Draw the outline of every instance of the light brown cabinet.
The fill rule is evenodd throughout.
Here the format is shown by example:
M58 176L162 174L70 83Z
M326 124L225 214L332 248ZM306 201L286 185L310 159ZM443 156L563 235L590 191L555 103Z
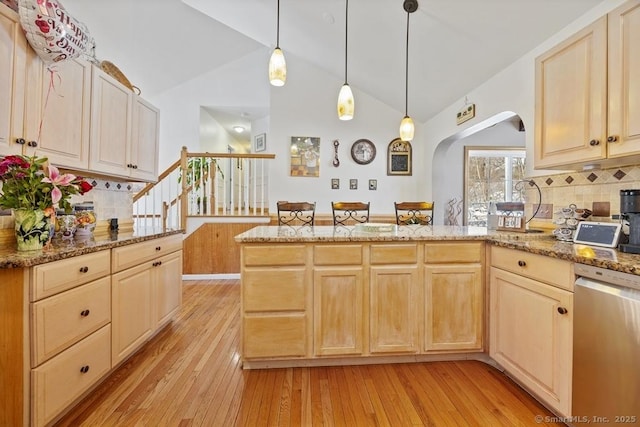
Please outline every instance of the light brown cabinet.
M18 14L4 5L0 5L0 59L0 92L4 98L0 105L0 156L11 154L21 154L23 146L16 143L16 139L24 138L24 113L26 97L26 65L27 41L23 34Z
M640 156L640 75L637 71L637 65L640 61L640 4L634 0L625 3L558 45L536 58L535 169L571 168L580 169L585 165L618 166L639 163Z
M418 244L414 243L389 245L374 244L370 245L370 275L369 284L370 290L369 301L370 343L369 347L372 354L395 353L416 353L420 350L419 339L420 316L422 312L419 291Z
M159 111L112 77L97 67L92 66L90 158L89 166L92 171L112 175L149 181L157 180L158 139Z
M181 304L182 286L182 235L171 236L112 249L112 264L113 270L112 283L112 363L114 367L136 350L175 314Z
M434 243L425 245L424 306L425 306L424 345L424 352L443 351L483 351L484 313L484 242L454 242L452 243Z
M572 342L573 316L573 266L570 262L524 252L493 246L491 255L492 263L490 275L490 356L511 375L552 408L566 416L571 414Z

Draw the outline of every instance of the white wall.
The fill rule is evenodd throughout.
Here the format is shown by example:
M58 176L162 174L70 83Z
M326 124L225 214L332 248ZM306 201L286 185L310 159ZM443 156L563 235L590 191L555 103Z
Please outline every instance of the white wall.
M371 201L371 213L394 213L393 200L413 200L418 191L417 176L387 176L387 146L398 134L399 124L404 114L391 108L357 89L357 85L351 82L355 100L355 118L349 121L339 121L336 106L338 92L344 81L290 55L287 58L287 81L285 86L271 89L271 119L269 132L267 136L267 152L276 154L276 159L270 166L270 207L275 209L276 200L308 200L317 202L316 210L320 213L331 213L330 201ZM320 177L290 177L290 141L292 136L320 137ZM376 156L372 163L360 166L351 159L350 150L353 143L360 138L370 139L376 147ZM331 164L334 157L333 140L338 140L340 167L335 167ZM340 190L331 190L331 178L340 178ZM369 190L368 179L377 179L378 191ZM349 179L358 179L358 190L349 190ZM413 167L419 169L419 155L414 162Z

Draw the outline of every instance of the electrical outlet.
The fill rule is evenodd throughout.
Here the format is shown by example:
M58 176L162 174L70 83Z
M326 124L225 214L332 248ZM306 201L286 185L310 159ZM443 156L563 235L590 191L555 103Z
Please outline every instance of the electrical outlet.
M542 219L552 219L553 217L553 204L540 204L540 208L535 216L535 218ZM535 204L533 207L535 212Z

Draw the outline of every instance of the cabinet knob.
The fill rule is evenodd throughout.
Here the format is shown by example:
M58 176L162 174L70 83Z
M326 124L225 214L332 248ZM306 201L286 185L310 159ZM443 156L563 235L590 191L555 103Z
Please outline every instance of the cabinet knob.
M87 266L84 266L82 267L78 270L82 273L87 273L89 269Z
M80 314L82 317L86 317L90 314L90 310L88 309L84 309L86 310L82 310Z
M129 168L132 168L132 163L131 165L130 163L126 165L128 169Z
M15 142L20 145L24 145L26 142L24 138L17 138Z
M90 368L89 365L85 365L81 367L80 370L81 373L86 373L88 372Z
M564 307L558 307L557 310L559 314L563 315L568 313L568 310Z
M524 267L526 266L526 262L524 260L520 260L519 259L518 264L520 267Z
M160 251L161 250L161 246L157 246L155 249L156 251Z
M138 167L139 166L134 164L133 167L133 169L137 169Z
M38 143L35 141L30 141L26 144L30 147L37 147Z
M607 138L607 142L611 143L614 142L618 141L618 137L614 135L612 135Z
M596 146L600 144L600 141L598 140L593 139L588 143L592 146Z

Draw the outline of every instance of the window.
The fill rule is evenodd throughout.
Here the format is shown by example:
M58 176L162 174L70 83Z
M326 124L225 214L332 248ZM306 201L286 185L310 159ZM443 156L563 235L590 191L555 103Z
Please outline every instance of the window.
M522 185L516 187L516 184L524 179L526 151L521 148L500 147L496 148L480 147L465 147L465 167L464 224L471 226L486 226L489 202L524 201L524 189Z

